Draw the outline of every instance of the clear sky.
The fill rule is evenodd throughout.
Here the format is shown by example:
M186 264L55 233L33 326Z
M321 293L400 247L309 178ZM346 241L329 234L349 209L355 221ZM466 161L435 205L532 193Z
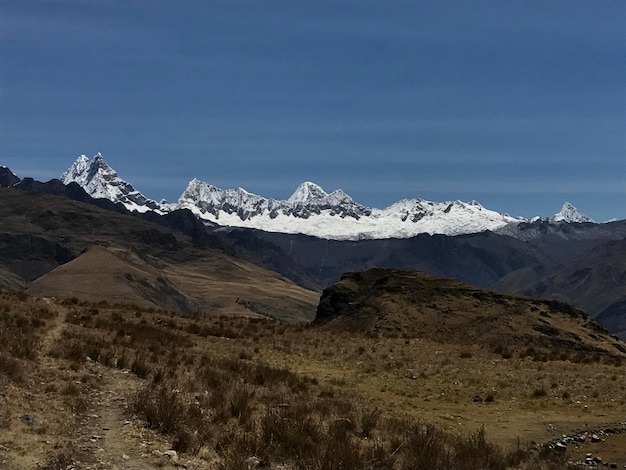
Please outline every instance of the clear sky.
M359 203L381 208L403 198L479 200L485 207L518 216L553 215L566 199L598 221L626 217L626 0L425 1L361 0L140 0L0 0L0 161L19 175L44 180L60 176L79 154L91 156L100 151L115 170L149 198L176 200L190 179L197 178L223 188L241 187L260 195L284 200L305 180L317 182L328 191L341 187Z

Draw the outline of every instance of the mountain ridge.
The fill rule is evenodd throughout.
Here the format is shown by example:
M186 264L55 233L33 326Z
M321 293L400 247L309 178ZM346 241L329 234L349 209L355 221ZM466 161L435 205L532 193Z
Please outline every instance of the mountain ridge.
M519 218L487 209L475 201L465 202L459 200L435 202L417 198L399 200L384 209L370 208L356 202L340 188L328 193L315 183L308 181L301 184L287 200L278 200L251 193L242 188L222 189L195 178L191 180L176 203L157 202L147 198L117 174L99 153L91 160L82 154L60 178L64 183L77 182L94 198L105 198L124 205L128 210L163 214L179 209L188 209L202 220L225 227L251 228L271 232L309 235L324 239L345 240L408 238L424 233L454 236L485 231L505 231L510 227L539 220ZM552 224L593 222L567 201L560 212L547 220Z
M127 301L147 306L151 304L183 313L208 314L266 315L289 321L311 320L319 293L300 287L282 276L211 245L200 243L181 231L145 220L141 216L115 212L61 196L23 190L16 188L0 188L0 218L3 222L0 234L0 284L10 289L26 290L45 297L65 295L83 300L98 302L113 298L121 302L127 295Z
M421 234L415 237L400 239L332 240L297 234L274 233L250 228L223 227L198 218L188 209L174 210L161 215L154 211L130 212L121 202L115 203L107 199L94 199L75 181L65 186L59 179L41 183L25 177L6 191L27 192L12 204L36 200L34 193L62 196L120 214L128 214L180 232L190 237L190 242L200 248L214 248L285 276L303 287L319 292L338 279L343 272L379 267L418 269L440 277L453 277L482 288L501 289L538 296L562 299L584 309L593 317L626 299L626 293L618 287L607 296L599 296L587 291L596 301L589 305L586 290L569 288L568 276L552 276L570 265L569 261L584 255L589 267L602 267L615 257L612 250L590 250L626 237L626 220L602 224L584 223L551 223L548 218L506 227L504 233L487 231L479 233L455 236ZM35 261L31 250L24 248L19 263L37 276L67 260L49 240L51 233L67 225L67 238L59 239L64 246L74 238L73 232L90 211L74 212L71 218L59 219L54 208L32 220L43 227L32 241L42 255ZM134 249L144 251L147 243L165 247L170 238L156 237L151 233L140 234ZM24 289L24 281L10 272L0 272L0 283L10 288ZM5 261L15 260L15 247L20 247L20 234L9 234ZM601 286L609 273L593 268L588 286ZM619 326L620 309L613 309L608 312L610 324ZM96 226L90 221L89 228L94 234L103 230L108 234L111 223ZM533 284L543 278L551 279L548 289L536 289ZM38 203L54 206L53 199L44 198ZM5 234L11 219L2 219ZM507 286L498 283L508 275ZM572 275L581 268L572 265ZM134 239L138 235L130 232L126 235Z

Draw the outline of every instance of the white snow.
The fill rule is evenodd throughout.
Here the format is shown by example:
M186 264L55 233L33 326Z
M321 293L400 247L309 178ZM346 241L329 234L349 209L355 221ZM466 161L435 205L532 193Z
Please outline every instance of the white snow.
M153 210L161 214L165 212L157 202L148 199L119 176L106 162L99 151L91 161L86 155L80 155L68 170L62 175L61 180L65 185L76 181L91 197L111 200L116 203L122 203L129 211L145 212Z
M594 222L593 220L581 212L575 207L570 203L566 201L563 206L560 212L553 216L552 221L556 222L577 223Z
M486 209L474 201L467 203L457 201L437 203L418 199L400 201L385 209L371 209L357 204L340 189L328 194L319 186L310 182L302 183L287 201L278 201L251 194L241 189L233 190L222 190L194 178L178 201L178 208L187 208L202 219L224 226L252 228L266 231L309 235L321 238L347 240L413 237L421 233L455 235L492 230L521 220Z
M457 201L434 202L416 198L401 200L384 209L369 208L357 203L340 188L329 193L313 182L303 182L287 200L276 200L251 193L242 188L232 189L222 189L197 179L192 179L176 203L156 202L148 199L120 177L104 160L99 152L92 160L84 155L79 156L74 163L63 175L61 179L65 184L74 181L83 187L92 197L103 198L122 203L131 211L143 212L152 211L162 214L178 209L189 209L200 218L222 226L252 228L272 232L311 235L319 238L343 240L409 238L424 233L432 234L459 235L499 229L529 220L516 218L487 209L475 201L467 202ZM553 223L570 222L591 222L589 218L582 214L573 206L566 202L561 211L548 221Z

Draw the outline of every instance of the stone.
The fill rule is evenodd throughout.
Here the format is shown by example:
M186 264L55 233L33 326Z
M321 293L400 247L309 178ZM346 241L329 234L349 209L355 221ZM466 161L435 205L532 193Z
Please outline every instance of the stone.
M173 462L177 462L178 460L178 456L176 451L172 450L168 450L168 451L163 452L163 455L168 458Z
M248 469L253 470L251 469L255 469L259 467L261 462L257 457L253 456L248 458L247 458L245 462Z
M33 416L27 413L25 413L20 416L20 418L28 424L33 426L37 426L39 425L39 421Z
M262 460L255 456L250 456L252 457L247 458L245 462L248 470L252 470L259 469L259 470L269 468L268 463Z

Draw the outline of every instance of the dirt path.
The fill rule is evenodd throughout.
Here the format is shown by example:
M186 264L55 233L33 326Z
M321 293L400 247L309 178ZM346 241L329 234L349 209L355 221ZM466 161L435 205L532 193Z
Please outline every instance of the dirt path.
M96 370L102 378L103 382L100 389L93 392L91 399L92 406L87 413L84 424L79 434L80 444L80 450L92 456L92 464L88 468L94 469L129 470L136 470L154 468L152 461L155 456L148 451L148 442L142 439L141 430L133 426L125 417L125 409L128 401L141 385L141 381L130 373L108 368L95 364L89 367Z
M142 381L127 370L117 370L94 362L85 364L85 373L98 378L97 386L91 389L86 395L77 396L74 400L83 400L86 405L85 411L80 414L71 433L71 446L76 451L74 468L97 470L139 470L157 468L173 468L168 465L169 461L158 452L153 452L156 443L150 440L149 433L126 420L126 411L127 403L142 385ZM50 356L56 344L62 340L67 318L71 313L68 308L58 304L53 299L47 298L45 300L51 310L56 314L41 342L41 360L43 365L50 369L64 369L65 362Z
M59 340L64 329L68 314L68 309L56 303L50 298L43 298L50 310L52 310L56 315L52 321L52 325L43 338L41 342L41 350L44 355L48 355L51 351L53 347Z

